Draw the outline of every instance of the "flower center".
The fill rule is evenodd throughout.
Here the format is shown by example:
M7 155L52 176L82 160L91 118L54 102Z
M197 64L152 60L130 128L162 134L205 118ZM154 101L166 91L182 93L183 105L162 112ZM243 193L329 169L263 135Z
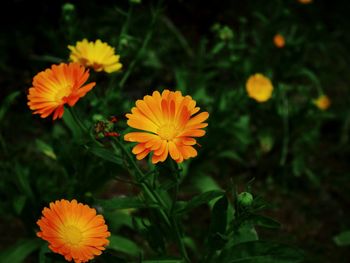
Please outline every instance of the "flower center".
M70 95L72 91L72 85L68 84L66 86L62 86L60 90L59 88L56 94L55 99L55 100L60 103L62 102L62 100Z
M64 227L62 236L63 240L71 245L78 245L81 241L83 236L81 230L75 226L71 225Z
M171 125L167 124L162 126L158 129L158 134L162 139L170 141L176 137L178 133L178 131L175 127L174 125L170 124Z

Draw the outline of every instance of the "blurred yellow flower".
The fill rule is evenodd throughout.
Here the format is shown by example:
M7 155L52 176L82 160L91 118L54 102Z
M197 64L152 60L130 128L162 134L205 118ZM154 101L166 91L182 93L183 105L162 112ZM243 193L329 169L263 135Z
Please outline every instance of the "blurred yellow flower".
M273 39L273 41L276 47L279 48L283 48L285 45L285 38L280 34L276 34Z
M258 73L249 77L246 83L246 89L249 97L259 102L264 102L270 99L271 95L272 97L273 86L270 80L270 79L259 73Z
M89 76L89 70L77 63L70 63L68 64L62 63L58 65L54 65L50 68L37 74L33 79L32 86L29 90L28 99L28 105L30 109L34 111L33 114L40 114L41 118L45 118L52 114L53 114L53 119L62 118L64 111L64 105L67 104L72 108L82 96L83 97L95 86L95 82L84 85Z
M313 102L316 106L318 108L321 110L326 110L330 107L331 103L331 102L328 96L324 95L321 95L321 96L314 100Z
M42 212L42 217L36 222L40 228L40 232L36 235L44 240L48 241L50 249L54 252L63 255L67 261L73 261L77 263L87 262L97 256L102 254L102 252L109 243L108 237L110 236L110 233L102 215L96 215L96 210L74 200L70 201L62 199L50 203L49 208L45 207Z
M132 107L131 113L125 115L128 119L127 124L136 129L142 130L142 132L132 132L128 133L123 137L127 141L139 143L132 150L138 160L145 158L150 152L153 152L152 159L152 163L164 162L167 158L169 154L172 159L179 163L189 158L197 156L197 152L193 146L197 144L195 137L201 137L205 135L203 128L209 124L203 122L209 117L209 112L202 112L194 116L193 115L199 112L200 108L196 106L196 102L189 96L183 96L180 91L172 92L174 91L164 90L161 95L158 91L153 92L152 96L147 95L141 100L136 100L136 107Z
M298 0L299 3L304 4L309 4L313 2L313 0Z
M110 73L118 71L122 68L122 64L119 61L120 56L115 54L115 49L98 39L94 42L90 42L86 39L81 40L83 41L78 41L74 47L70 45L67 47L71 50L70 59L71 61L79 63L87 67L92 67L96 72L104 71Z

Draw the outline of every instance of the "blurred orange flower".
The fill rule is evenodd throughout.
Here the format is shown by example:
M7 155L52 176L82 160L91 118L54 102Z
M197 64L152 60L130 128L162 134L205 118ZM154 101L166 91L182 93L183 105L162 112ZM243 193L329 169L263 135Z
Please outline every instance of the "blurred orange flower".
M313 0L298 0L299 3L304 4L309 4L313 2Z
M331 102L328 96L324 95L321 95L321 96L314 100L313 102L316 106L318 108L321 110L326 110L330 107L331 103Z
M68 262L74 260L75 263L86 262L94 258L94 256L100 255L105 248L109 243L108 238L110 234L104 219L101 215L96 215L96 210L75 200L69 201L62 199L63 200L52 202L50 204L50 208L44 208L42 212L43 216L36 222L42 231L37 233L37 236L49 242L49 248L54 252L63 255Z
M98 39L94 42L83 39L82 41L78 41L74 47L70 45L67 47L71 50L70 59L74 62L78 62L83 65L87 67L92 67L96 72L104 71L110 73L118 71L122 68L122 64L119 61L120 56L115 54L115 50L110 46L106 43Z
M152 96L147 95L141 100L136 100L136 107L132 108L131 113L126 114L129 126L146 132L132 132L125 135L124 140L138 143L132 150L138 160L145 158L150 152L153 152L152 159L152 163L156 163L165 161L169 154L172 159L179 163L189 158L197 156L197 152L193 146L198 142L192 137L201 137L205 135L203 128L209 124L203 123L209 116L209 112L202 112L194 116L201 109L196 106L196 102L189 96L183 96L180 91L172 92L174 91L164 90L161 95L158 91L153 92Z
M259 102L264 102L268 100L269 100L272 95L273 90L273 86L270 80L270 79L259 73L258 73L249 77L246 83L246 89L249 97L250 97L254 99Z
M32 87L29 89L28 100L28 105L30 109L34 111L33 114L40 114L41 118L45 118L53 113L53 119L62 118L64 111L64 105L67 104L71 107L75 105L78 100L83 97L95 86L94 82L88 84L83 86L89 76L89 72L82 66L77 63L66 64L62 63L58 65L54 65L50 68L37 74L33 79Z
M285 38L280 34L276 34L273 39L273 41L276 47L279 48L283 48L285 45Z

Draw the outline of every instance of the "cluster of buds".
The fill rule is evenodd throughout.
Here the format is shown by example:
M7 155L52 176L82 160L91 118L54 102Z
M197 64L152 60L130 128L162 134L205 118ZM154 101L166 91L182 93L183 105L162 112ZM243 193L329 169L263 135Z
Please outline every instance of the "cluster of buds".
M94 127L94 132L96 140L97 139L102 139L106 137L118 137L120 134L114 131L114 125L117 121L117 119L115 116L111 116L109 120L101 120L96 123Z

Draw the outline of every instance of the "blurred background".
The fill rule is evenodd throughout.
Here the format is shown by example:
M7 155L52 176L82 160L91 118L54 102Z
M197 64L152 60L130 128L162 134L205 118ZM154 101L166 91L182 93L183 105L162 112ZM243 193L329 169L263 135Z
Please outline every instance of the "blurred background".
M129 112L135 101L154 90L168 89L181 91L192 96L200 107L210 113L207 135L200 140L199 156L184 165L186 177L181 189L179 198L188 199L194 192L214 188L236 187L241 190L249 183L254 195L265 197L274 207L265 213L281 222L281 230L258 230L259 234L268 239L292 244L304 250L307 255L306 262L349 262L350 168L349 158L350 100L350 63L349 4L345 2L281 0L261 1L145 1L141 0L119 1L31 1L18 0L1 2L0 28L0 252L19 241L35 235L37 220L43 207L53 200L61 198L78 198L89 201L94 196L105 198L115 195L126 195L137 191L128 185L112 180L116 176L127 177L127 172L117 164L102 160L72 140L69 128L62 122L33 116L27 105L27 93L35 74L69 58L68 45L73 45L84 38L91 40L101 39L115 48L123 65L123 71L111 75L90 73L98 84L93 93L77 104L81 115L92 125L95 121L114 115L119 119L118 130L126 129L124 113ZM270 79L274 87L272 98L261 104L248 97L245 87L247 79L255 73L262 73ZM189 225L200 218L191 230L200 244L200 231L209 227L206 209L196 211L202 216L185 219ZM37 262L37 251L28 247L22 259L26 262ZM330 101L330 107L320 108L314 101L325 94ZM115 226L127 235L133 236L132 231L119 226ZM275 42L277 33L284 40Z

